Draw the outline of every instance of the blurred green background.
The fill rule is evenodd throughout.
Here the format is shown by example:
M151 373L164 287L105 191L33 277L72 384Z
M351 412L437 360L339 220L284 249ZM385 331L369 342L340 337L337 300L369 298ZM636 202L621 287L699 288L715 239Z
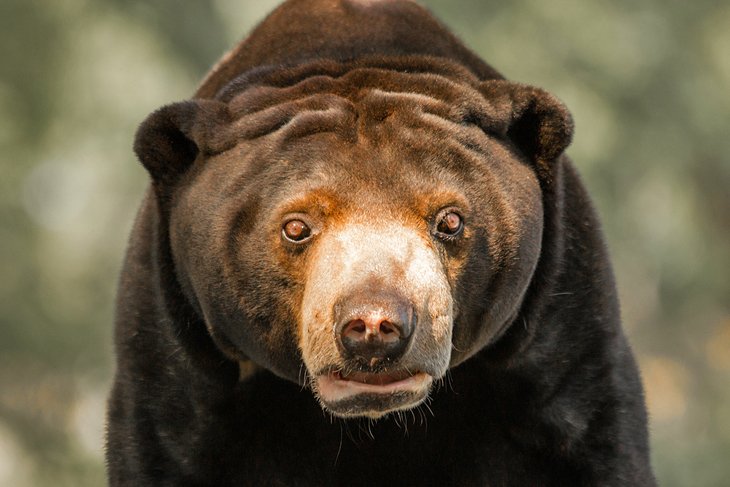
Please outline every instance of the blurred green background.
M0 345L0 486L96 486L105 484L103 461L104 406L113 368L112 325L114 291L127 236L147 177L132 155L131 144L136 125L157 106L189 97L208 68L278 2L271 0L201 0L183 3L175 0L1 0L0 5ZM577 132L570 154L584 176L603 219L618 278L625 325L640 360L650 408L654 468L662 486L727 486L730 478L730 58L730 3L711 0L678 1L518 0L422 0L471 47L511 79L541 86L563 98L575 116Z

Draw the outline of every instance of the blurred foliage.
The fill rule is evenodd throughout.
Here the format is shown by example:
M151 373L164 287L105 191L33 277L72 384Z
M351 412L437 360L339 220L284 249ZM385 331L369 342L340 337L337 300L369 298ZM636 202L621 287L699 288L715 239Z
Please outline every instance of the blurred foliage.
M0 484L18 486L88 486L104 484L103 445L104 406L113 368L111 338L114 290L128 232L147 178L133 158L131 143L136 124L159 105L188 97L208 68L278 2L271 0L201 0L194 2L123 0L3 0L0 4L0 221ZM681 1L514 0L422 0L471 47L511 79L546 87L565 101L576 119L576 141L569 151L584 176L603 219L618 278L625 324L641 363L650 407L654 466L662 486L725 486L730 473L730 210L730 117L730 4L709 0Z

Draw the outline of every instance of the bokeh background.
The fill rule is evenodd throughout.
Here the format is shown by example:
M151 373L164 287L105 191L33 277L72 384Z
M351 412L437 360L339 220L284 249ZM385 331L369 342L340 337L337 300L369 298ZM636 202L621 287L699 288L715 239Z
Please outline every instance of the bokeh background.
M112 327L114 291L127 236L147 179L130 148L136 125L157 106L189 97L208 68L278 2L274 0L63 0L4 0L0 1L0 391L0 486L96 486L104 484L103 441L105 399L113 372ZM611 2L596 0L422 0L471 47L511 79L546 87L565 101L575 116L577 132L570 154L583 174L602 216L617 275L626 328L640 361L650 410L654 468L662 486L728 486L730 472L730 3L711 0L618 0Z

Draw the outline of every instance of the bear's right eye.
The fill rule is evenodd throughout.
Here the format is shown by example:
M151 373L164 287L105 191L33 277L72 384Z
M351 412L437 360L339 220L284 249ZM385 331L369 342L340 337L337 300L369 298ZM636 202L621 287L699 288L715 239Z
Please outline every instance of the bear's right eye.
M310 228L304 221L297 219L293 219L285 223L282 229L282 234L286 240L296 243L301 243L309 239L313 233Z
M440 215L437 219L436 227L434 233L437 238L448 241L457 237L461 234L464 228L464 223L463 218L456 208L447 208L441 211Z

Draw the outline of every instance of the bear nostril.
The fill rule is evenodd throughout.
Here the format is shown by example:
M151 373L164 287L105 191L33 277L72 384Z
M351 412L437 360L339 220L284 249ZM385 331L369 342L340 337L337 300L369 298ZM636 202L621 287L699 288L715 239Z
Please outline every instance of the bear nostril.
M384 321L380 324L379 331L383 341L387 342L392 341L396 341L400 339L401 333L399 327L387 321Z
M386 320L367 318L365 319L355 319L346 324L341 333L342 337L349 340L360 341L360 340L373 342L375 341L390 342L399 340L402 334L401 327Z
M358 319L350 322L346 325L342 332L342 336L349 339L354 340L359 340L364 338L367 333L367 328L363 320Z
M391 312L356 312L354 317L351 313L341 322L337 332L337 341L346 357L353 358L370 363L375 359L395 360L404 353L410 341L414 324L414 314L409 306L393 306Z

